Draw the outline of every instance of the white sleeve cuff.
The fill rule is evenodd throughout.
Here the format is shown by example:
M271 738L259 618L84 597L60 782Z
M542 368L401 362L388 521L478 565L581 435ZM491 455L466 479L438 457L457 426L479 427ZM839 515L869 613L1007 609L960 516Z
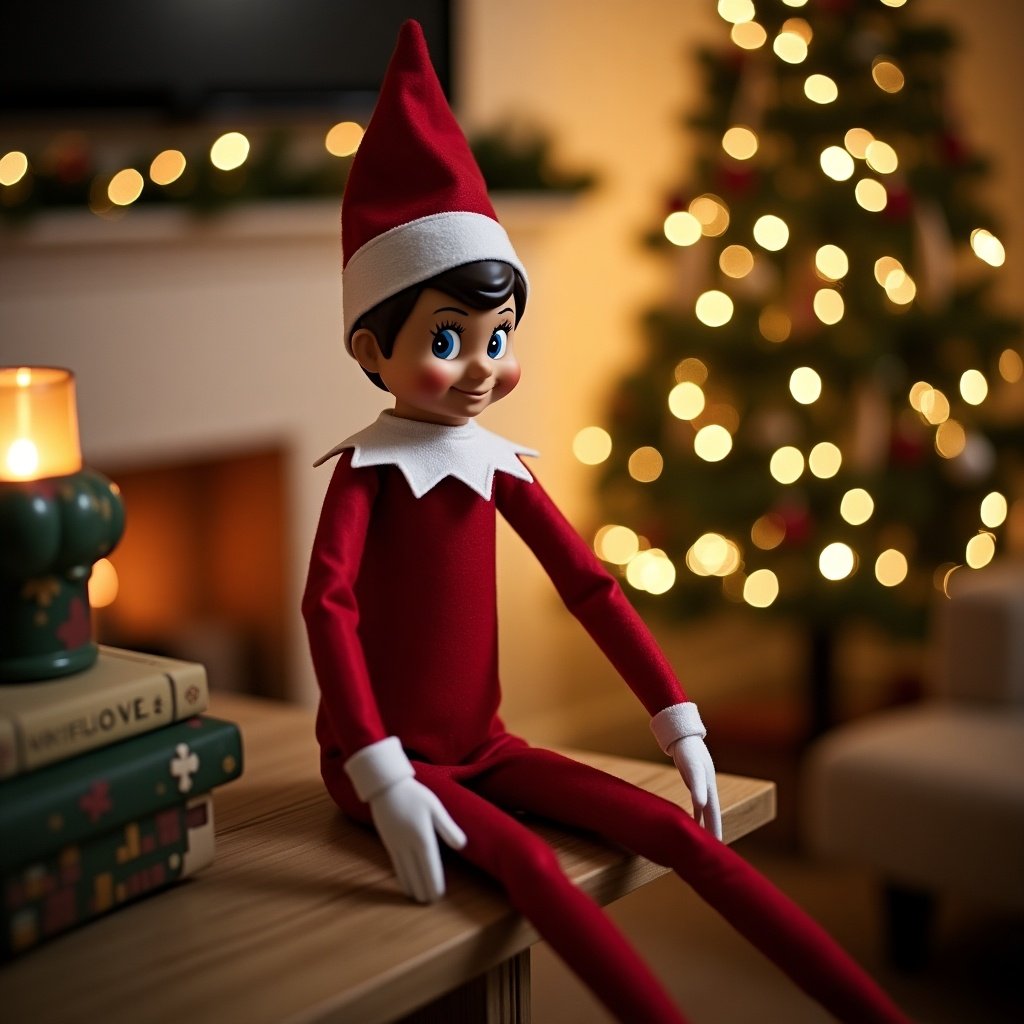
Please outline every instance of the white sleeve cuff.
M360 800L367 802L389 787L404 779L413 777L415 773L397 737L392 736L362 748L346 760L344 768Z
M691 700L665 707L651 719L650 725L655 738L663 752L668 754L672 745L682 738L695 735L705 738L706 732L695 704Z

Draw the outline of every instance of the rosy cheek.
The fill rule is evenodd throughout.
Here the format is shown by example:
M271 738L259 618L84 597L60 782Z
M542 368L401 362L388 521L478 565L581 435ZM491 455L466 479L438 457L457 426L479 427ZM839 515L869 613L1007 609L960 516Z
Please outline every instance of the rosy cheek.
M502 397L506 395L514 389L520 381L522 373L521 367L518 362L509 362L500 369L496 385L496 389Z
M449 375L441 365L435 367L429 367L420 371L417 380L418 389L423 393L430 394L439 394L447 391L450 386Z

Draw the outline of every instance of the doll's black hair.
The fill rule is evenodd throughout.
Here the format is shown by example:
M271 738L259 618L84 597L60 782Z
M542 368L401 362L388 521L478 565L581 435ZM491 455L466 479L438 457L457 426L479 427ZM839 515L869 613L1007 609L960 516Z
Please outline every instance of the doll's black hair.
M405 289L382 301L358 318L352 329L352 334L364 327L373 333L383 356L390 359L397 335L408 318L420 295L427 288L437 289L477 310L491 309L512 295L515 299L517 326L525 308L527 293L526 284L521 274L511 265L502 261L486 260L462 265ZM388 390L379 375L364 369L364 372L377 387Z

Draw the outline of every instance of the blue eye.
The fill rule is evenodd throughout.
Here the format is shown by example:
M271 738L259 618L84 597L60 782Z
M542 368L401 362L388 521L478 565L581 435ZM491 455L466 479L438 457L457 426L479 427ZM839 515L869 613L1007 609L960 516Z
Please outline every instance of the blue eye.
M458 356L461 348L461 341L458 331L450 327L442 328L435 332L432 344L432 354L439 359L452 360Z
M501 328L497 328L492 334L487 347L487 355L492 359L499 359L503 357L507 351L508 341L508 330Z

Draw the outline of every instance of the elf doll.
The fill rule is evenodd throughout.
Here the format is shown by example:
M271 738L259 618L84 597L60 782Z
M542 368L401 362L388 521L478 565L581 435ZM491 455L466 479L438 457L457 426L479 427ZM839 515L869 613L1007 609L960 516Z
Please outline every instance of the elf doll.
M906 1020L887 997L816 924L722 842L715 774L697 707L688 701L668 662L618 586L556 508L522 457L536 454L479 427L473 417L514 389L520 376L514 337L528 298L527 275L491 205L480 173L440 90L418 23L404 24L376 108L351 169L342 205L343 283L346 346L372 381L392 394L395 406L319 460L337 459L315 538L302 608L321 694L316 728L325 787L344 813L375 826L390 856L401 889L426 904L445 892L439 840L498 881L512 903L620 1021L654 1023L684 1020L660 985L600 909L564 876L551 849L520 819L524 812L596 834L671 868L807 991L841 1020L858 1023ZM694 815L608 774L539 748L507 732L499 716L494 521L500 512L540 560L563 600L646 707L657 742L675 763L693 799Z

